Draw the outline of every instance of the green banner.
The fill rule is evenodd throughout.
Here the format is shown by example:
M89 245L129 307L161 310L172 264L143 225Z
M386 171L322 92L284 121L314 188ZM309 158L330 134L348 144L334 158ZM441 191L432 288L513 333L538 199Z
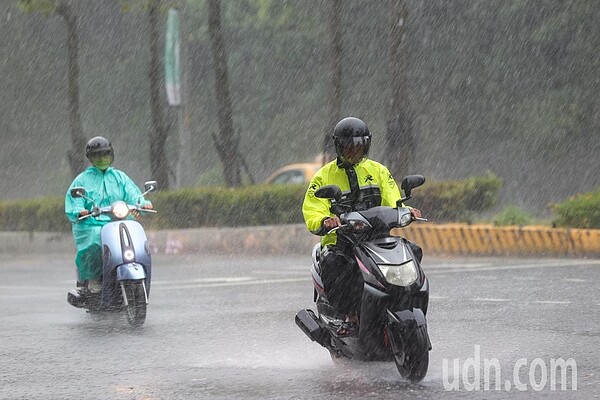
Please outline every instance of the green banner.
M181 104L180 71L180 49L179 26L178 10L171 8L168 13L165 47L165 81L168 101L170 105L177 106Z

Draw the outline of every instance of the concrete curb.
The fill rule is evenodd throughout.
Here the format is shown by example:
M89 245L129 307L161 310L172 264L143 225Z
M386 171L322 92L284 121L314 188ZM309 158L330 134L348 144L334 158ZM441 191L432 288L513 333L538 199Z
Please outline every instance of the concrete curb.
M415 223L406 228L396 230L395 234L400 234L420 245L426 254L433 255L521 256L544 257L580 256L585 257L600 256L600 230L568 229L560 229L541 227L496 227L489 225L483 225ZM303 224L265 226L232 228L205 228L182 230L170 230L148 231L147 235L155 254L193 254L214 253L237 254L309 254L312 248L319 238L309 233ZM0 232L0 254L41 254L74 253L75 248L71 233L33 232Z

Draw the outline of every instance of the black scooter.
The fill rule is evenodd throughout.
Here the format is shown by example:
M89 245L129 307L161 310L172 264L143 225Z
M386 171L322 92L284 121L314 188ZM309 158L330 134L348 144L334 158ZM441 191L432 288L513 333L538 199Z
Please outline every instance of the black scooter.
M309 309L300 309L295 318L296 323L309 338L329 350L334 360L342 357L364 361L394 361L401 376L413 382L420 382L427 373L431 344L427 329L426 316L429 298L429 283L407 240L390 234L390 229L408 226L413 220L410 209L401 205L409 199L412 189L422 185L426 181L422 175L410 175L403 180L401 186L406 196L398 201L396 208L379 206L363 211L352 211L340 204L342 194L340 188L334 185L325 186L315 191L315 197L331 199L332 212L340 217L342 225L336 228L338 237L352 244L354 258L363 274L364 286L359 317L360 321L358 335L351 337L341 337L336 333L345 319L329 303L321 277L320 257L322 245L318 244L312 250L312 275L317 313Z

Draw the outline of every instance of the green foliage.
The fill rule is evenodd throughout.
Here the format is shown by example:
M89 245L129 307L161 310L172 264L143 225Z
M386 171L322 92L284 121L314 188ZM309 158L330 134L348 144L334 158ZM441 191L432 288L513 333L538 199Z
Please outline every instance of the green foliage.
M496 203L498 191L502 185L502 180L489 171L486 175L478 177L472 177L462 180L458 180L438 182L428 182L422 187L415 189L412 194L413 198L406 203L421 209L423 213L432 222L449 221L463 221L470 220L472 214L490 209Z
M553 212L558 215L554 222L556 226L564 227L600 229L600 187L594 191L575 195L563 202L552 205Z
M55 12L57 5L55 0L19 0L19 7L26 13L39 12L45 15L49 15Z
M438 180L461 179L491 168L505 180L504 188L515 202L541 212L549 202L562 200L573 193L587 191L597 183L594 174L580 172L597 170L597 159L588 155L600 153L600 108L598 84L600 28L598 0L547 1L529 0L487 1L441 0L407 2L410 14L406 21L409 62L407 66L407 93L415 118L419 154L411 172L421 172ZM327 43L326 18L329 2L322 0L222 0L221 14L229 68L234 121L249 168L258 182L283 164L312 160L321 149L327 122ZM64 155L69 142L67 91L64 83L66 48L64 21L12 11L0 26L0 86L7 101L0 102L0 133L5 149L0 158L0 196L4 199L61 194L66 188L63 181L46 178L47 165L69 171ZM149 121L147 70L147 0L119 0L131 12L123 13L117 0L97 1L69 0L77 14L80 33L80 86L82 122L89 137L99 134L110 136L117 151L116 165L139 182L150 178L147 136ZM389 114L389 1L343 0L341 19L344 31L343 100L342 113L363 116L374 134L372 157L379 160ZM201 184L215 182L211 168L218 163L210 134L218 131L214 91L214 74L207 28L206 0L165 1L187 5L182 16L182 43L190 56L187 93L194 164L190 168ZM45 9L50 12L54 0L22 0L7 2L6 9ZM169 135L169 160L177 160L177 134Z
M180 229L204 227L272 225L302 223L303 219L301 209L307 185L253 185L240 188L206 187L156 192L149 197L158 213L144 219L147 229ZM482 177L474 177L459 181L429 183L413 191L413 198L407 203L421 209L426 217L435 222L456 220L475 212L486 210L495 203L497 191L501 184L498 178L491 173ZM63 198L47 198L34 200L14 201L0 203L0 231L68 231L70 225L64 214Z
M70 228L70 224L64 213L64 198L39 198L41 199L1 202L0 205L0 231L37 231L60 232L68 231Z
M496 226L505 226L516 225L520 226L529 225L532 223L532 219L529 214L520 208L516 206L507 206L493 218L493 224Z
M118 0L119 5L120 4L122 12L131 12L139 10L146 11L152 6L157 6L160 12L167 12L165 11L172 7L177 7L177 0Z
M180 229L207 226L245 226L285 224L302 222L301 206L306 189L305 185L274 185L270 186L256 185L236 189L220 187L176 190L160 192L151 198L155 208L160 211L150 223L154 226L162 228Z

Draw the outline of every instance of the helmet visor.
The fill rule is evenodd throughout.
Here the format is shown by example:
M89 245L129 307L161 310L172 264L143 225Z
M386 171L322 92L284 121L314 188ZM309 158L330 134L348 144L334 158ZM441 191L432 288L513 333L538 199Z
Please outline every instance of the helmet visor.
M337 139L340 146L344 148L351 147L365 147L369 145L370 143L370 137L368 136L352 136L350 137L340 137Z
M342 161L354 165L361 161L368 153L370 142L370 137L366 136L360 136L356 137L346 137L338 139L338 146L339 155Z
M96 150L92 152L89 153L89 157L90 159L107 156L112 156L113 153L111 149L104 149L100 150Z

